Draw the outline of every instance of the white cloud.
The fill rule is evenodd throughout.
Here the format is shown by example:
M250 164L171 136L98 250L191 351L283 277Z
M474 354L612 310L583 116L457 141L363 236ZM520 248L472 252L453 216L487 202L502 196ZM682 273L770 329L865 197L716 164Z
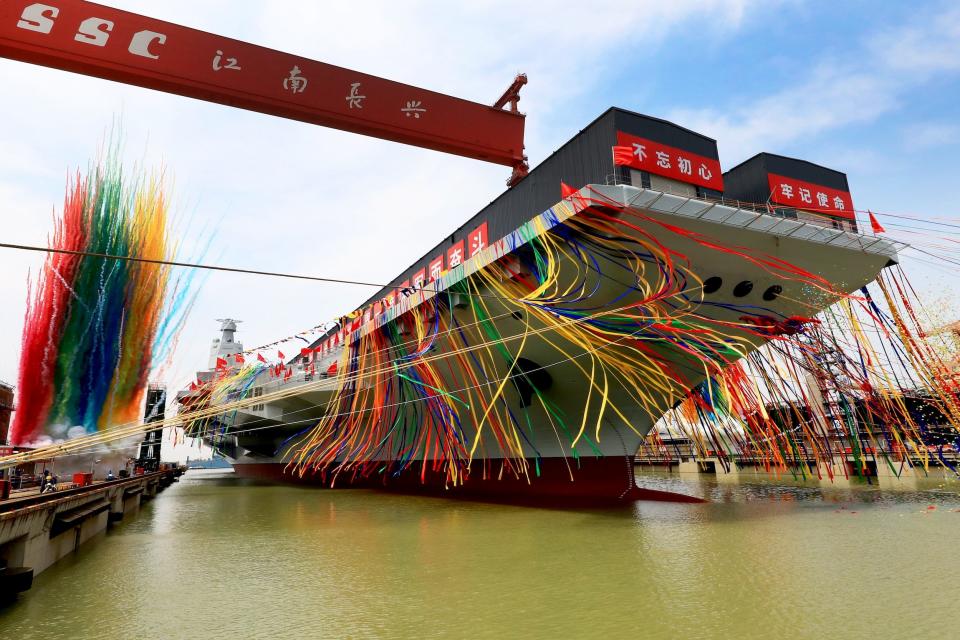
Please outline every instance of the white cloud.
M960 124L952 122L920 122L909 125L904 128L903 141L905 148L911 151L922 151L936 147L960 143Z
M852 125L871 122L894 111L915 97L916 88L936 75L960 70L960 10L948 9L934 15L927 13L918 16L913 23L873 35L860 45L854 45L844 58L833 56L812 62L810 73L763 97L751 100L743 99L727 106L702 109L676 109L667 118L694 129L705 132L717 139L725 166L732 166L760 151L783 149L798 141L809 140L818 135Z
M948 8L936 15L923 15L913 24L881 33L870 40L872 55L881 61L883 66L890 69L924 77L940 72L960 70L960 8L948 5Z
M777 149L797 140L808 138L834 128L870 121L895 107L898 95L884 78L830 64L815 68L809 76L798 84L765 97L742 103L729 109L674 110L667 118L697 131L707 132L717 139L725 166L729 167L760 151Z

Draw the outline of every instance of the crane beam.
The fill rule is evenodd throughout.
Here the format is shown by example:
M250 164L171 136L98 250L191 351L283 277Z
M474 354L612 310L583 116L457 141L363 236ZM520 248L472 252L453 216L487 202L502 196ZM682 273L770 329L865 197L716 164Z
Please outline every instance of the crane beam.
M523 151L524 115L454 97L156 19L81 0L48 0L42 3L25 0L0 0L0 56L7 58L384 139L514 167L515 172L525 166Z

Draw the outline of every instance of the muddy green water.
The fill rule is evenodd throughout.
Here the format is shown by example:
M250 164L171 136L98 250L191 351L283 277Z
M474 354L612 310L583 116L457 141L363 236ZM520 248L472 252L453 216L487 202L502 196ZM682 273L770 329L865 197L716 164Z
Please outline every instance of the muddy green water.
M715 501L706 505L640 503L616 510L555 510L471 503L351 490L328 491L251 484L219 471L192 471L128 521L37 577L34 588L0 613L0 637L21 639L146 638L514 638L783 638L960 638L960 495L956 484L930 482L916 490L783 488L764 484L718 485L702 480L643 474L641 485L704 495Z

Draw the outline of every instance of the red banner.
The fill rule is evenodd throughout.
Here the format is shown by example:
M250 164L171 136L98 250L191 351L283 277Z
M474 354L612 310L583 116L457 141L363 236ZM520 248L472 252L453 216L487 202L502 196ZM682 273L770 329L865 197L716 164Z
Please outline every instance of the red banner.
M706 157L681 149L618 131L617 136L617 145L631 148L632 152L628 162L623 157L619 164L683 182L697 185L719 191L723 190L722 170L718 160Z
M429 279L431 282L439 279L443 271L444 261L444 256L441 254L432 260L428 265L429 275Z
M412 284L414 289L422 289L425 281L426 275L425 269L421 269L413 275Z
M856 219L851 196L849 192L839 190L775 174L768 174L768 182L770 190L770 200L775 203L813 212L849 219Z
M0 56L256 111L512 166L523 159L523 115L456 98L317 61L93 3L76 0L11 0L0 2Z
M464 263L464 241L460 240L448 249L447 254L447 264L450 269Z
M483 222L482 224L471 232L468 237L469 243L469 257L473 257L488 246L487 223Z

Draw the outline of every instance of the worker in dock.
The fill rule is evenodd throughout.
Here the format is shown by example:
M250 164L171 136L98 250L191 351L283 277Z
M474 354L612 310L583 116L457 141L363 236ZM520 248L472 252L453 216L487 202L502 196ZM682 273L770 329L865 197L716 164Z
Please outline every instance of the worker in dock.
M40 493L51 492L56 490L56 477L51 473L49 469L45 469L44 472L41 483L41 488Z

